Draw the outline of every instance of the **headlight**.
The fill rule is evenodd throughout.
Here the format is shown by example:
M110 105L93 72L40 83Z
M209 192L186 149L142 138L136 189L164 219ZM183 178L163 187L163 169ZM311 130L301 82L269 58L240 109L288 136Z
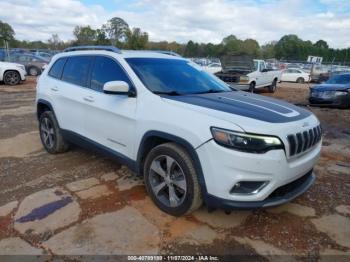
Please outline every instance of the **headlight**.
M211 130L214 140L219 144L223 146L228 147L240 151L254 153L264 153L270 150L275 149L285 149L282 142L278 137L259 135L251 134L236 132L218 128L212 127Z
M334 95L335 93L335 96L347 95L349 93L345 91L335 91Z

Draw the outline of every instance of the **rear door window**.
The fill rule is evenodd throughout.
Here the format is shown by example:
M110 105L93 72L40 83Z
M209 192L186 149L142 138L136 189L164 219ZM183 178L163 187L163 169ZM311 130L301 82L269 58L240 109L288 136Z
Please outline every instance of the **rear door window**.
M62 78L62 80L70 83L84 87L87 87L88 81L89 71L93 60L93 56L71 56L73 57L69 57L64 67Z
M48 74L52 77L59 79L61 79L62 74L65 63L67 59L68 58L61 58L57 60L51 68Z
M106 82L113 81L124 81L128 83L131 88L131 83L128 77L125 72L117 62L110 58L101 56L97 56L95 59L94 67L93 67L91 75L91 80L90 87L94 90L98 91L103 92L103 87Z

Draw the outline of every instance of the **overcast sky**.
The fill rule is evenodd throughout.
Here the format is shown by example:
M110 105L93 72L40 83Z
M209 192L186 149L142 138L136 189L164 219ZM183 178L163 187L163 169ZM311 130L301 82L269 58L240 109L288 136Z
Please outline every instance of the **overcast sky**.
M199 42L208 42L219 43L226 35L233 34L242 39L254 38L261 44L274 40L279 40L284 34L296 34L304 40L310 40L314 42L320 39L326 40L331 47L339 48L350 47L350 0L240 0L110 0L0 0L0 20L8 23L14 28L17 38L23 40L47 40L52 34L57 33L61 39L68 40L73 38L72 32L75 25L90 25L94 28L98 28L110 18L116 16L123 18L132 27L138 27L149 33L150 40L157 41L161 40L186 42L190 39Z

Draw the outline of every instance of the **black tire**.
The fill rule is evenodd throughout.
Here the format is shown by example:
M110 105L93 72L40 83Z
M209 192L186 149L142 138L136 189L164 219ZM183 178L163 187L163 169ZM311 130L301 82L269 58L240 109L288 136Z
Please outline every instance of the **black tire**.
M174 216L179 216L190 213L199 208L203 202L197 175L193 162L191 158L184 148L174 143L166 143L155 147L147 155L144 166L144 181L149 195L155 204L163 211ZM158 163L157 167L160 167L165 176L169 174L168 179L173 182L168 182L159 189L157 195L154 191L162 184L166 183L165 177L161 175L152 168L154 163ZM171 188L172 186L172 192L175 192L177 201L172 198L178 205L172 207L170 194ZM172 176L171 172L166 171L172 169L173 174L180 174L183 178L179 180L175 177L170 177ZM182 187L178 187L176 183L180 181L185 182ZM168 169L168 158L173 159L174 160ZM166 158L165 169L161 161L162 158ZM176 168L181 172L176 172ZM158 182L156 178L160 178Z
M52 111L45 111L40 115L39 122L39 131L41 140L44 147L46 151L52 154L56 154L66 152L69 148L69 144L64 139L61 133L59 128L58 123Z
M305 82L304 79L305 78L300 77L298 78L297 78L296 82L300 84L303 84Z
M41 71L38 67L32 66L28 68L28 75L33 76L38 76L41 72Z
M255 82L251 82L249 86L249 92L254 93L255 89Z
M270 93L274 93L276 91L277 87L277 79L274 79L272 83L268 88L268 89Z
M10 70L12 71L7 71L4 73L3 80L6 85L11 85L11 86L19 84L21 80L21 76L20 75L17 71L14 71Z

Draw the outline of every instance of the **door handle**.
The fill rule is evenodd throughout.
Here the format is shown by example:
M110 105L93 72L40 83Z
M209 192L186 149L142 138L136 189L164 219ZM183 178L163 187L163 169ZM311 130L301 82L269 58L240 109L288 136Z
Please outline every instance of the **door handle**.
M92 96L88 96L83 98L84 100L85 101L90 102L94 102L94 98Z
M51 87L51 90L57 92L58 90L59 89L55 86L56 87Z

